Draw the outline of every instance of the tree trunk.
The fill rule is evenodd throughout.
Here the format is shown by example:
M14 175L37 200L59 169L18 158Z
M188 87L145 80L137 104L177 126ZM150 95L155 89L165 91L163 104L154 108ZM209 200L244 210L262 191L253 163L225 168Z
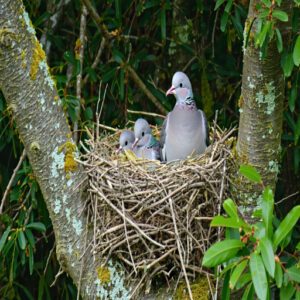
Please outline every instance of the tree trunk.
M250 1L248 16L245 25L244 34L244 45L246 44L246 39L249 34L249 41L247 47L244 46L244 60L242 82L242 91L239 103L240 111L239 133L238 135L237 150L238 160L240 164L248 164L253 166L261 173L264 186L269 185L274 190L279 170L281 146L281 139L283 115L284 93L284 77L280 62L280 55L277 49L275 39L269 43L266 56L263 58L259 48L255 48L254 37L256 33L258 12L254 7L262 1L254 0ZM240 200L240 208L246 217L250 217L256 205L256 201L260 194L262 187L259 185L251 184L241 177L236 180L238 196ZM280 9L285 10L291 19L292 3L288 0L282 2ZM279 24L282 34L285 35L289 22Z
M53 80L49 72L44 51L35 35L35 31L21 1L17 0L13 1L0 0L0 86L16 124L37 181L40 187L51 218L55 235L57 257L63 269L71 276L84 299L94 299L98 296L103 298L117 295L122 300L129 294L124 285L121 273L115 269L111 261L107 269L110 285L109 289L100 282L102 268L100 258L85 254L85 249L92 237L92 233L86 230L87 218L83 212L85 205L82 183L87 179L82 169L73 158L78 157L78 150L72 140L70 130Z

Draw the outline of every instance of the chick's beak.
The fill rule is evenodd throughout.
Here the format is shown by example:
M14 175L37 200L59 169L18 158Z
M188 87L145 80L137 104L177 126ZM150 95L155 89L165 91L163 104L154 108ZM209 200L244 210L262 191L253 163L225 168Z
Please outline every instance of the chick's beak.
M139 142L139 138L136 138L132 146L132 148L135 148L138 142Z
M121 145L116 151L117 154L121 153L119 152L122 151L123 147Z
M176 91L174 86L172 85L168 91L166 92L166 96L167 96L171 94L176 94Z

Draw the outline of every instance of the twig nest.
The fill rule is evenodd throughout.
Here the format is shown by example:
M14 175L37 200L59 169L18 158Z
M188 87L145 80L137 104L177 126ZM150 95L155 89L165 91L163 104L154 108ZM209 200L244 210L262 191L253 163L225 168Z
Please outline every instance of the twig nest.
M193 278L202 272L201 260L205 251L218 237L218 230L209 226L211 219L220 212L221 202L228 194L229 181L227 177L227 171L233 164L231 149L233 140L230 136L234 130L223 132L219 130L214 133L215 141L204 154L184 160L165 164L155 161L150 161L117 156L116 151L120 131L112 135L107 135L100 139L87 141L88 147L87 152L83 157L82 161L89 176L89 197L87 205L88 213L94 228L94 241L92 247L92 253L100 252L104 258L117 257L128 272L128 278L142 278L136 290L141 287L145 280L151 280L160 274L164 275L167 279L173 275L178 276L185 274L187 278Z

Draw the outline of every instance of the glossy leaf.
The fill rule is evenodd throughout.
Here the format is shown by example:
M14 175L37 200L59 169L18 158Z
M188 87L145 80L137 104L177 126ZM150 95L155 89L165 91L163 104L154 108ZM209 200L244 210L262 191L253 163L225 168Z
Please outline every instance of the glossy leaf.
M215 217L214 217L210 225L211 226L219 227L220 226L224 227L239 228L241 227L241 223L237 220L239 219L231 218L226 218L222 216L217 216Z
M27 224L26 228L31 229L37 230L37 231L41 232L45 232L46 230L46 228L44 224L40 222L34 222Z
M272 220L273 220L274 199L273 192L271 188L270 187L266 187L263 192L261 205L262 211L262 215L263 221L265 225L266 231L269 238L272 238L273 230Z
M295 65L298 66L300 65L300 35L297 36L299 37L297 37L293 52L293 60Z
M224 0L217 0L217 2L216 2L214 10L216 10L226 1Z
M264 5L269 8L270 8L272 4L271 0L261 0Z
M233 200L229 198L224 201L223 206L224 209L228 215L229 216L233 218L238 218L237 207Z
M220 28L222 32L225 32L228 20L229 15L228 13L224 11L223 16L222 14Z
M242 300L250 300L254 299L254 294L253 283L251 282L252 283L248 284L246 288L242 297Z
M293 57L291 53L289 53L282 56L281 64L284 72L285 77L287 77L291 76L293 69L294 66Z
M11 229L11 226L8 226L6 230L4 232L0 240L0 253L1 251L2 250L4 246L6 241Z
M281 265L277 262L276 261L275 268L275 281L278 288L281 288L283 281L283 273Z
M259 183L261 183L261 177L259 173L258 172L255 167L248 165L241 165L239 171L241 174L251 181Z
M265 238L261 239L259 243L260 248L261 250L261 254L263 261L265 267L268 272L272 278L274 278L275 272L275 258L271 242L266 236Z
M224 300L230 300L230 294L229 283L230 275L230 271L227 271L224 278L222 290L221 295L221 299Z
M276 231L275 231L273 239L273 244L275 248L276 249L280 243L289 233L295 225L299 219L300 217L300 205L296 206L295 206L287 215L280 224Z
M280 290L280 300L288 300L292 299L293 296L295 292L295 289L291 283L290 281L286 286L282 286Z
M248 260L244 260L238 264L233 271L230 277L230 281L229 283L230 289L234 289L236 284L240 277L243 272L248 264Z
M268 34L269 34L270 28L271 30L272 23L270 21L266 21L263 25L263 26L256 40L256 45L261 47L263 46Z
M288 17L287 13L281 10L279 10L275 9L272 14L273 17L283 22L287 22L289 18Z
M29 248L28 246L29 254L29 271L30 275L32 275L34 267L34 261L33 250L31 246Z
M213 245L206 251L204 255L202 265L208 267L213 267L218 265L228 260L236 255L238 251L244 247L244 245L241 241L237 240L223 240L225 241L218 242Z
M276 34L276 42L278 51L280 54L283 50L283 45L282 36L280 31L277 27L275 30Z
M290 280L300 283L300 266L296 265L295 265L291 267L286 270L286 274L287 274Z
M23 231L21 229L18 233L18 242L21 249L24 250L26 246L27 242Z
M252 280L256 294L257 295L259 299L265 300L267 296L268 288L268 283L266 274L264 266L262 259L260 255L254 252L250 256L250 268Z
M291 90L290 93L289 100L288 98L289 107L291 112L294 112L295 108L296 101L297 95L297 87L298 86L294 85Z

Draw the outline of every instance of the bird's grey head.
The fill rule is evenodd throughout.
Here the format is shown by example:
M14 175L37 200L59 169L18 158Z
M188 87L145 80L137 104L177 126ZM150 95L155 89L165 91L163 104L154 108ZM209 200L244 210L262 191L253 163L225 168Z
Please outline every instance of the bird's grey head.
M188 77L185 73L178 71L173 76L172 81L172 85L168 91L167 90L166 95L174 94L176 98L177 102L185 102L187 98L188 99L192 99L193 97L192 86L190 81Z
M134 127L134 131L135 139L134 146L138 145L144 145L143 141L149 138L149 135L151 135L151 131L152 132L148 122L144 119L142 118L140 118L136 120Z
M133 132L129 130L126 130L122 132L119 139L119 147L117 152L120 152L122 150L132 149L132 146L135 140L135 137Z

